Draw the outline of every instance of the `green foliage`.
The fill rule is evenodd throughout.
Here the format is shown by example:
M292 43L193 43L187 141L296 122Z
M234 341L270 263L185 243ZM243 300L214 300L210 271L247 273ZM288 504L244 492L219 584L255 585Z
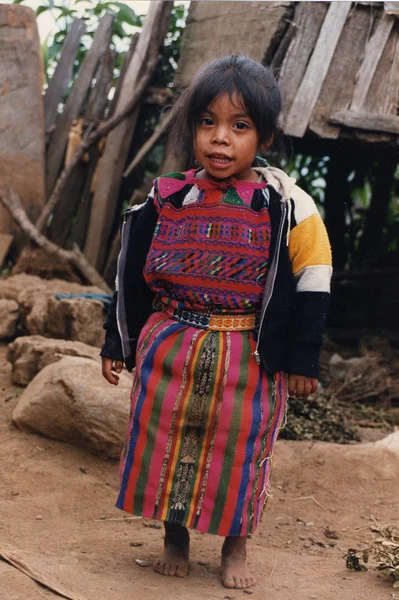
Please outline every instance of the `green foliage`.
M43 0L43 4L36 9L36 18L45 12L50 12L53 18L56 29L55 33L49 33L42 45L44 60L46 83L51 78L74 18L81 18L86 24L86 33L82 37L75 63L74 76L77 73L91 43L99 22L106 12L114 15L114 19L111 42L111 49L120 50L121 42L129 43L132 33L132 27L138 28L142 27L144 17L138 14L129 6L121 2L114 2L110 1L100 2L93 0L78 0L60 3L56 3L52 0ZM116 73L120 69L123 53L118 51L118 58L116 66ZM91 6L83 11L78 5L81 1L89 2ZM30 2L28 0L12 0L16 3Z
M349 193L345 208L345 221L346 225L345 238L345 243L348 253L347 268L358 268L362 263L362 258L359 251L359 243L363 234L368 211L370 207L373 189L376 185L375 174L377 163L371 165L365 174L357 173L354 169L348 176L347 181ZM296 178L297 184L313 197L323 218L325 217L325 202L326 179L330 158L329 156L318 157L298 154L294 158L281 160L280 165L289 175ZM399 165L395 175L391 199L389 206L386 225L383 231L383 239L381 255L377 258L380 265L391 265L398 262L399 250Z

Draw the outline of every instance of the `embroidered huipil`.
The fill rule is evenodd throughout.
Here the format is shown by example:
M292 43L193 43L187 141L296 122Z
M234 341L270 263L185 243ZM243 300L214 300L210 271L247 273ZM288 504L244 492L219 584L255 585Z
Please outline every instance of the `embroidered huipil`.
M132 410L121 466L121 488L117 506L131 513L176 523L202 531L222 535L246 535L256 530L267 497L272 450L284 412L286 397L286 376L282 372L270 377L257 365L253 355L256 344L257 331L214 331L201 329L171 318L164 312L156 312L149 318L139 337L132 394ZM191 171L157 179L155 183L155 200L159 216L144 270L147 283L164 303L175 308L208 312L214 314L252 314L260 310L268 265L271 231L266 182L249 183L231 180L223 184L199 180ZM177 193L181 204L173 202Z

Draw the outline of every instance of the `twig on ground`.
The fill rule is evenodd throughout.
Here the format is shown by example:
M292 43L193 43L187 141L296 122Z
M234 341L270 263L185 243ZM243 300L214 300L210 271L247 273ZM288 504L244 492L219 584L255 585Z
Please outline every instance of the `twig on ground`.
M275 559L273 567L268 579L270 580L272 577L276 568L277 564L277 557L275 557Z
M293 501L312 500L313 502L325 511L327 511L327 509L317 500L312 496L305 496L307 497L303 497L293 498L292 501Z
M98 519L94 519L94 521L126 521L142 519L142 517L138 516L132 516L130 517L122 517L106 518L106 517Z
M4 547L0 547L0 559L2 559L35 581L39 583L60 596L70 600L86 600L83 596L66 589L63 585L56 581L52 577L40 572L34 567L26 562L18 554L18 550L8 547Z

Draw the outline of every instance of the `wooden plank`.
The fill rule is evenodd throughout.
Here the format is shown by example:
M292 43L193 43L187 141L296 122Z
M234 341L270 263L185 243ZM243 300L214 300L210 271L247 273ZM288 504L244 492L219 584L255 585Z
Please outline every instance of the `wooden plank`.
M184 87L189 84L195 72L206 62L231 53L243 53L257 60L262 61L268 49L278 33L287 11L291 9L292 2L284 0L277 1L229 1L225 2L211 1L197 1L191 2L184 32L184 37L178 67L174 79L175 87Z
M115 92L110 104L109 113L109 119L114 115L116 107L118 103L121 89L122 89L125 76L132 57L136 48L140 33L135 33L132 37L132 39L128 50L123 57L122 64L119 77L117 81L116 86Z
M311 57L304 77L299 88L297 95L292 105L285 124L284 131L286 134L301 138L305 133L320 92L327 73L347 17L351 7L351 2L332 2L329 7L328 12L324 21L313 53Z
M384 48L364 102L358 112L365 112L375 114L397 114L399 82L399 58L398 53L399 31L399 21L396 21Z
M64 110L57 122L57 127L52 137L47 153L47 172L46 183L47 197L51 193L63 162L68 138L69 129L72 121L78 118L86 97L99 61L109 45L111 37L114 16L106 13L101 20L96 32L91 46L80 69L79 74L64 108Z
M384 10L387 14L392 15L399 15L399 2L391 1L386 1L382 4L384 4Z
M395 20L395 17L387 14L383 14L379 22L366 47L364 59L357 76L357 80L350 108L354 111L360 110L364 103L378 65Z
M384 113L396 115L398 112L398 101L399 79L399 35L396 35L396 39L393 60L392 60L388 83L385 98ZM399 24L396 22L395 27Z
M5 234L0 233L0 268L1 268L10 248L12 242L14 238L13 235Z
M399 135L399 117L383 115L355 112L351 110L344 111L340 111L330 117L330 122L347 127L371 131L385 132L390 134Z
M84 21L80 19L74 19L66 39L60 56L53 75L48 85L44 98L45 122L47 129L55 123L57 116L57 111L59 104L62 100L69 84L72 78L74 61L80 42L80 40L86 28Z
M333 57L332 61L310 120L309 129L322 138L335 139L339 137L340 127L330 123L329 119L331 115L339 111L347 109L352 99L356 75L363 59L365 47L368 39L370 26L372 26L375 13L369 6L353 6L347 19Z
M50 239L59 245L64 246L69 236L73 219L78 209L80 218L86 218L83 228L87 229L87 220L88 214L84 215L81 209L85 189L90 188L91 179L98 157L98 153L90 152L89 157L96 162L90 165L81 161L76 167L67 184L55 209L51 223L49 234ZM107 49L102 58L96 73L96 83L91 92L84 118L83 129L88 126L89 122L96 122L103 118L109 92L112 82L116 54Z
M278 80L282 101L282 112L281 116L283 127L306 70L310 57L315 45L328 9L328 4L324 2L298 2L293 19L293 26L296 30L283 61L279 75Z
M91 93L85 113L84 118L85 124L89 121L101 119L103 118L105 108L108 102L108 95L112 85L113 77L113 71L116 59L116 52L107 49L100 62L96 75L96 83Z
M115 217L122 174L133 135L137 117L137 109L130 117L125 119L108 135L98 171L98 178L93 196L89 226L84 252L89 262L98 269L102 270L108 245L108 240ZM150 47L155 44L161 45L166 34L170 14L173 4L169 1L151 3L133 56L128 67L115 111L115 116L123 112L129 103L134 89L141 76L143 64L147 58Z

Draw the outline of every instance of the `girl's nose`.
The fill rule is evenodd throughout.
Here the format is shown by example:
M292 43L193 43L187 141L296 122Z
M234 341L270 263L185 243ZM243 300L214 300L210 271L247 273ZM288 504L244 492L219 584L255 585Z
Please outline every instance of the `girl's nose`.
M223 126L215 127L215 128L213 132L212 141L214 143L227 145L231 142L229 137L227 128Z

